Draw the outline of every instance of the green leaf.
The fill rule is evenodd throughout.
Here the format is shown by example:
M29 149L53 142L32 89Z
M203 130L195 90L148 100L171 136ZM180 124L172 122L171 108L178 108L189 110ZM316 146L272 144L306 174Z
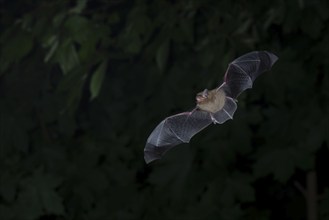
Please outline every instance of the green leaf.
M200 62L203 67L208 68L213 62L215 58L214 49L214 48L209 46L200 53Z
M243 214L243 211L239 205L233 205L231 206L221 210L220 213L220 218L218 219L227 220L231 220L240 219L244 219L242 218Z
M239 26L234 32L234 34L238 35L242 35L242 34L246 33L251 26L253 22L251 18L246 18Z
M64 75L66 74L78 65L79 65L79 59L75 48L71 40L69 39L67 39L63 44L59 46L58 50L56 52L56 57L59 64L60 65Z
M59 27L62 23L66 17L68 15L64 12L62 12L54 16L53 20L52 21L52 22L54 26L55 27Z
M189 19L182 19L180 22L180 27L183 34L187 41L192 43L194 40L194 31L195 26L193 18Z
M250 202L255 201L255 191L252 187L250 183L251 181L251 177L247 175L237 172L230 177L226 179L223 192L220 199L223 204L229 204L228 200L229 202L230 200L232 205L236 199L237 200L243 202Z
M163 72L165 70L168 59L169 54L170 44L168 40L165 40L158 48L156 54L156 62L160 71Z
M63 204L62 199L54 189L59 186L61 182L60 178L47 174L43 174L37 169L32 177L29 177L22 182L22 187L23 189L18 196L16 208L18 212L17 215L20 219L37 219L41 216L45 214L49 214L62 215L65 213Z
M69 114L73 114L78 106L79 103L81 99L83 86L84 84L85 79L82 79L77 82L77 83L73 88L68 91L69 93L67 97L66 108L63 112L68 111Z
M276 179L281 182L285 182L291 177L294 172L295 168L295 163L294 158L295 150L290 148L286 148L284 149L277 149L273 151L271 151L260 157L260 158L256 163L254 167L254 169L256 177L260 177L265 176L269 174L274 174L275 179Z
M85 37L83 36L78 36L78 35L84 34L88 31L89 31L91 24L87 18L79 15L73 15L75 16L70 16L65 22L64 26L68 29L71 35L77 35L77 37Z
M52 47L50 49L49 51L45 57L44 60L44 62L48 62L53 56L57 49L59 44L59 40L57 39L57 35L56 37L55 35L51 37L48 41L48 45Z
M150 174L149 181L157 186L158 190L163 189L167 187L171 187L172 195L168 194L165 196L171 196L175 199L179 198L181 195L185 185L188 175L190 171L193 157L191 151L186 148L182 147L171 151L166 154L166 160L163 161L163 164L167 162L166 166L161 165L161 163L156 165L156 170Z
M113 13L109 15L107 21L109 24L115 24L119 22L120 21L120 17L118 13Z
M62 215L65 213L63 204L62 199L58 194L58 193L51 189L51 190L47 188L43 187L40 190L40 198L41 198L44 210L48 213L60 215Z
M301 29L312 38L314 39L318 38L321 34L321 32L324 27L324 25L320 18L317 16L313 16L313 14L309 15L306 15L303 19L303 21L300 26Z
M97 191L101 192L105 190L108 186L109 185L108 180L104 173L102 171L98 170L90 170L92 171L88 171L88 178L85 180L86 184L87 185L94 190Z
M77 5L69 11L72 13L78 13L78 14L82 12L85 8L87 4L87 0L77 0Z
M18 196L17 202L15 206L16 212L16 217L18 217L18 219L28 220L32 220L37 219L43 214L42 206L39 199L39 196L37 188L33 186L27 186Z
M9 206L7 206L0 204L0 211L2 220L11 220L15 218L15 213L13 212L13 208Z
M105 62L102 62L93 74L90 83L90 88L91 96L90 100L92 100L98 96L103 82L106 70L107 65L107 61L103 61Z
M14 175L11 173L6 172L2 172L1 176L0 177L0 196L7 202L12 202L14 201L17 188L18 178Z
M139 53L142 47L142 42L140 38L140 37L137 36L135 37L131 40L126 40L125 45L125 51L132 54L136 54Z
M1 57L10 63L17 62L31 51L33 47L33 39L31 34L30 33L22 32L18 32L12 38L6 39L1 39L3 44L2 47L1 53Z

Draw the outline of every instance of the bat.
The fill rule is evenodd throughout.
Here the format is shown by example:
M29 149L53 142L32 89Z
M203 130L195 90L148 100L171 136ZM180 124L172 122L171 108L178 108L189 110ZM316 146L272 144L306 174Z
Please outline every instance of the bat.
M147 164L162 157L168 150L182 143L188 143L193 136L211 124L221 124L232 118L237 108L237 97L246 89L252 88L254 80L261 74L266 71L270 70L273 65L278 59L278 57L272 53L265 51L253 51L239 57L229 64L224 77L223 83L218 87L212 90L205 89L196 95L196 106L192 111L180 113L166 118L154 129L148 138L144 150L144 159Z

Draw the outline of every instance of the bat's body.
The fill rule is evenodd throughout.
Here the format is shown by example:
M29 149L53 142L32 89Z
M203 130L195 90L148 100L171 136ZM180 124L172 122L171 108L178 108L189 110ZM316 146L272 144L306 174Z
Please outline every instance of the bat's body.
M211 113L215 113L222 109L224 107L226 95L224 90L221 88L219 89L215 89L210 91L206 90L205 89L202 93L198 93L196 97L197 104L197 108L201 110L206 111Z
M228 120L233 118L234 113L237 109L236 98L245 90L252 87L254 80L262 73L269 70L278 59L274 54L264 51L254 51L246 54L238 58L229 64L229 66L224 77L224 82L218 87L209 91L206 89L196 95L196 108L190 112L185 112L171 116L162 121L152 132L147 141L144 151L144 156L146 163L159 159L171 148L181 143L188 143L194 135L212 123L217 124L221 124Z

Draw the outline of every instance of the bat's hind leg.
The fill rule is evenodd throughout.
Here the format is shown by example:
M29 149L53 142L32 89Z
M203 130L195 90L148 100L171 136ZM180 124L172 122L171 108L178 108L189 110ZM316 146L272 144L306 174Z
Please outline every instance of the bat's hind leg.
M219 123L215 118L213 114L214 113L209 113L211 118L212 122L215 124Z

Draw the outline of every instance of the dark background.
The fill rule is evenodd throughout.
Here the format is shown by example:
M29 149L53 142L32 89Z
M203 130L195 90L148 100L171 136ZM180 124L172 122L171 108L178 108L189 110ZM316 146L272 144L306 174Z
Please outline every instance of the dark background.
M211 219L304 220L329 219L329 132L328 128L329 120L329 5L327 0L253 1L210 0L158 1L137 0L133 1L114 0L38 1L27 0L9 1L1 0L0 112L0 220L35 220L174 219ZM169 115L193 109L195 94L205 88L211 89L219 85L229 62L237 57L254 50L269 50L280 58L272 69L257 79L253 88L240 95L235 118L222 125L212 125L194 137L191 142L172 149L162 160L146 165L143 159L143 150L147 137L159 122Z

